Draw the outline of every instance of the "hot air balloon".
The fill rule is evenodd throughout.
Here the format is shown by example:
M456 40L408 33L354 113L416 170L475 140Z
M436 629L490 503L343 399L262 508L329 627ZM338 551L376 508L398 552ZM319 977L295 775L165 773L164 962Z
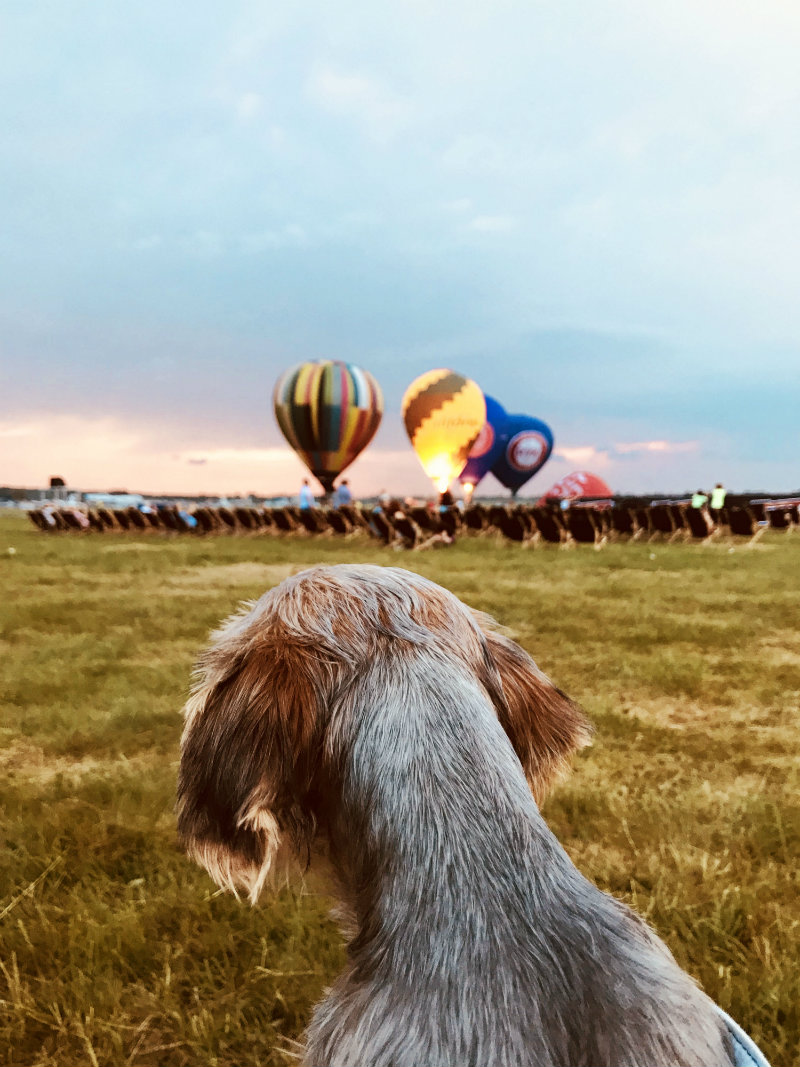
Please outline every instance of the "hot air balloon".
M486 421L486 405L483 394L475 382L449 369L436 369L421 375L408 387L402 401L402 413L407 433L425 471L440 491L444 492L464 467L470 450Z
M332 490L334 480L353 461L372 439L380 424L383 408L383 399L380 387L371 374L353 364L328 360L307 362L290 368L276 382L273 398L275 417L285 438L329 494Z
M486 409L486 421L469 453L467 463L458 477L468 501L481 480L491 469L503 451L505 441L504 430L507 414L502 406L492 397L485 395Z
M613 497L613 492L607 484L598 476L587 471L576 471L568 475L552 486L541 499L540 503L544 503L548 499L568 499L572 500L585 498L594 499L609 498Z
M505 441L505 448L491 469L494 476L515 496L518 491L546 462L552 451L554 440L551 429L541 420L527 415L518 414L507 416L503 430Z

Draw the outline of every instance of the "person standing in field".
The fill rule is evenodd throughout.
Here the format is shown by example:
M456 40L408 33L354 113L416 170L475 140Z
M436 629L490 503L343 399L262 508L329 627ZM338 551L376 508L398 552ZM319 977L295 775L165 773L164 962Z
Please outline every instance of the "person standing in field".
M721 482L717 482L711 493L709 508L713 519L717 524L721 518L721 513L724 506L727 493Z
M349 488L349 484L346 478L336 488L333 499L333 506L338 509L343 506L349 505L352 501L352 494Z
M308 479L304 479L299 494L299 506L301 510L309 509L315 507L315 502L312 490L311 490Z
M691 501L691 507L697 509L702 509L708 502L708 496L702 489L698 489L693 495Z

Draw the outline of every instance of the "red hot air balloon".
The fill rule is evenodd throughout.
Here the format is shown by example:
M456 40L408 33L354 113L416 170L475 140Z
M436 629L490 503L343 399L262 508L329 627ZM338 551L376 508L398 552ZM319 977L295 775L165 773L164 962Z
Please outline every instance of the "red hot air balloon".
M537 503L542 504L548 499L605 499L613 497L613 491L599 476L587 471L578 471L570 474L553 485Z

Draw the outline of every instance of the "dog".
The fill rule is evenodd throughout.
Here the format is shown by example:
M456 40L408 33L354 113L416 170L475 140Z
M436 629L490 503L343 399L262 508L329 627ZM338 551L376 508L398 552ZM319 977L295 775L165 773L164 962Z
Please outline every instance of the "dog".
M289 578L225 622L200 660L185 716L178 787L178 832L186 849L220 885L255 902L273 872L286 862L327 862L352 927L346 967L315 1011L306 1036L305 1064L314 1067L725 1067L739 1062L724 1015L676 963L662 940L627 906L601 891L578 872L540 815L539 804L577 750L590 741L590 727L582 712L489 617L469 609L447 590L416 574L387 566L318 566Z

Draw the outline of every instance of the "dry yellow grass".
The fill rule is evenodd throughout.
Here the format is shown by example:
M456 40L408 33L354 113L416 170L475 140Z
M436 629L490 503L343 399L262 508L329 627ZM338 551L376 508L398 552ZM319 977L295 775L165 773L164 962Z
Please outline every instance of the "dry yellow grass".
M546 805L547 818L580 868L604 888L632 902L659 929L680 961L762 1046L776 1067L798 1063L800 980L798 964L800 817L797 741L800 718L799 538L769 534L755 551L729 550L730 545L613 545L602 551L522 550L502 543L465 541L447 550L412 555L389 553L366 541L39 535L16 515L0 520L0 672L4 709L0 727L0 1063L23 1067L290 1064L311 1006L342 962L342 943L313 882L253 911L222 895L177 849L172 812L181 709L195 652L224 615L286 574L317 561L369 560L417 569L505 623L558 683L583 703L597 727L596 739Z

